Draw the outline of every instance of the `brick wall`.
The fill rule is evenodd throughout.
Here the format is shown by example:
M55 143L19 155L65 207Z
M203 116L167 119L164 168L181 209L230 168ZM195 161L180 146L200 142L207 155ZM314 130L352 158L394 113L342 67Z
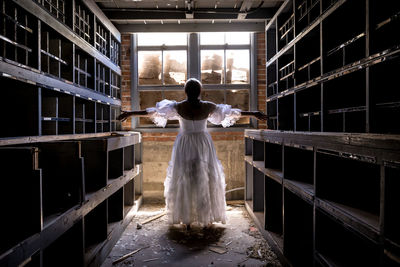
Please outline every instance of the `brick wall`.
M265 112L266 110L266 65L265 67L266 62L266 58L265 33L257 33L257 81L258 103L258 110ZM266 122L260 122L259 120L259 126L257 127L265 129L266 127Z
M132 110L131 103L131 69L130 58L131 34L122 34L121 39L121 70L122 74L121 83L121 90L122 110L128 110L128 111ZM129 130L131 127L131 117L122 123L123 130Z
M146 133L142 133L143 141L174 141L177 135L177 132L161 132L163 133L157 132L148 133L144 132ZM239 130L237 131L215 132L210 133L214 142L217 141L226 140L224 141L242 140L243 138L243 130Z

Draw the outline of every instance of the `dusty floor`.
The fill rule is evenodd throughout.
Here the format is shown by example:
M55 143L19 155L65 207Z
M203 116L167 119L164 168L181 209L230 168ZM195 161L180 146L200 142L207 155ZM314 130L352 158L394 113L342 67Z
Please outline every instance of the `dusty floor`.
M268 245L247 215L245 208L239 205L228 206L227 211L228 220L226 224L215 223L210 229L203 229L199 227L193 227L188 231L181 225L170 226L167 221L166 215L143 226L139 230L136 224L164 211L164 204L144 204L139 211L107 258L101 267L116 266L192 266L281 266L274 253L270 250ZM143 248L142 250L123 261L114 265L112 263L118 258L139 248Z

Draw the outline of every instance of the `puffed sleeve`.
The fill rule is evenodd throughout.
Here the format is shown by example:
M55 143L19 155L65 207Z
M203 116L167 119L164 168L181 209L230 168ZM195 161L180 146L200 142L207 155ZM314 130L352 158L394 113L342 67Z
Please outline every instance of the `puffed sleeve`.
M231 126L240 118L241 114L241 110L236 108L232 108L231 105L225 104L217 104L213 112L209 115L208 120L209 121L214 124L221 124L224 128L227 127Z
M165 99L161 101L156 103L156 107L154 107L146 108L146 111L150 114L150 118L156 126L158 126L165 127L167 123L167 120L172 120L179 119L179 116L177 112L175 107L177 103L176 101L173 101Z

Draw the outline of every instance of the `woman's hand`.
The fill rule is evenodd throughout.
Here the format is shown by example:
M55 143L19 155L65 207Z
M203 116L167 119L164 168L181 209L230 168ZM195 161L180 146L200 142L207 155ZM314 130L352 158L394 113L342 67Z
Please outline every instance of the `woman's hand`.
M258 111L254 112L254 117L259 120L264 121L266 121L268 118L268 116L262 112Z

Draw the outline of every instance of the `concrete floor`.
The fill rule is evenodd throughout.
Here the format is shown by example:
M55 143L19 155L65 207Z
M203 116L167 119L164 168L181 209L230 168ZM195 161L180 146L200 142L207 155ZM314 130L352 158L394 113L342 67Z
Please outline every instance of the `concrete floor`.
M198 266L281 266L275 254L270 250L268 245L248 216L244 207L238 205L226 207L228 219L226 224L214 223L210 229L204 229L194 226L188 231L181 225L169 226L166 215L145 225L141 229L137 229L137 223L145 220L164 211L164 204L145 204L140 209L101 267L116 266L187 266L193 267ZM112 265L112 262L124 255L139 248L145 248L122 262Z

